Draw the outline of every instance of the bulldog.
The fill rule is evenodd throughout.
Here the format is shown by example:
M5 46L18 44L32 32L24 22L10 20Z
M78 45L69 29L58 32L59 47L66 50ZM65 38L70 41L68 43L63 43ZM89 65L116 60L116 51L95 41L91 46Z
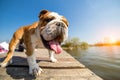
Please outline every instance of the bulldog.
M25 54L27 55L27 59L29 66L29 74L35 75L38 76L41 74L42 70L39 66L36 61L35 53L35 49L36 47L43 48L48 48L46 49L50 50L50 59L52 62L56 62L57 60L56 58L55 60L54 53L59 54L57 53L61 53L62 49L60 45L63 41L65 41L68 35L68 23L67 19L63 16L58 14L59 13L53 12L51 12L47 10L42 10L39 15L38 18L39 16L39 21L27 26L24 26L18 29L14 34L9 44L9 50L4 61L1 63L1 67L6 67L10 61L13 55L14 51L16 47L19 42L23 42L26 47L26 51Z

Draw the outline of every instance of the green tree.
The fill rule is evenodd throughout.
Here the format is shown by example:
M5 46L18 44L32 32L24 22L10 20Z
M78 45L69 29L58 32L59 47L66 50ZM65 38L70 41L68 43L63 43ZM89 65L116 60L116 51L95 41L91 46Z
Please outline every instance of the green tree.
M81 42L80 44L80 48L83 49L87 49L89 47L88 43L84 42Z
M72 47L75 48L79 48L80 41L79 38L75 38L77 37L71 39Z

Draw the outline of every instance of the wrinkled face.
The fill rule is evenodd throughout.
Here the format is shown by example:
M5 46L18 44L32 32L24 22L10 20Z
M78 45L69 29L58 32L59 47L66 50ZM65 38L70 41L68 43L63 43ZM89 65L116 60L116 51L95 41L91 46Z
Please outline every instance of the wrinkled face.
M68 34L68 23L66 19L67 18L65 18L57 13L53 12L50 12L46 10L42 10L44 11L41 11L39 16L40 22L39 24L41 32L41 36L42 36L44 40L49 41L53 40L57 41L61 43L62 42L67 38Z

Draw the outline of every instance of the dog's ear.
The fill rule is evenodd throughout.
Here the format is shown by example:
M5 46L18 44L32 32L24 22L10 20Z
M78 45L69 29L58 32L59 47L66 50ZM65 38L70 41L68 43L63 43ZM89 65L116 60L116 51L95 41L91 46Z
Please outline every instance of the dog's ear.
M69 23L65 17L63 16L62 15L62 20L68 27Z
M39 17L40 19L40 17L50 11L46 10L42 10L39 14L38 18Z

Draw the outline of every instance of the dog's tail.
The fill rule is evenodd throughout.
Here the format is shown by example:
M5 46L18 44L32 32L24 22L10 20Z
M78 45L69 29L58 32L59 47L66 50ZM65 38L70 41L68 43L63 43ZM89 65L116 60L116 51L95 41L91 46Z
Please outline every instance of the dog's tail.
M14 34L9 44L9 50L5 59L1 64L1 67L6 67L11 59L13 55L15 49L17 45L20 41L22 38L24 33L24 29L22 29L25 27L23 27L19 29L14 33Z

